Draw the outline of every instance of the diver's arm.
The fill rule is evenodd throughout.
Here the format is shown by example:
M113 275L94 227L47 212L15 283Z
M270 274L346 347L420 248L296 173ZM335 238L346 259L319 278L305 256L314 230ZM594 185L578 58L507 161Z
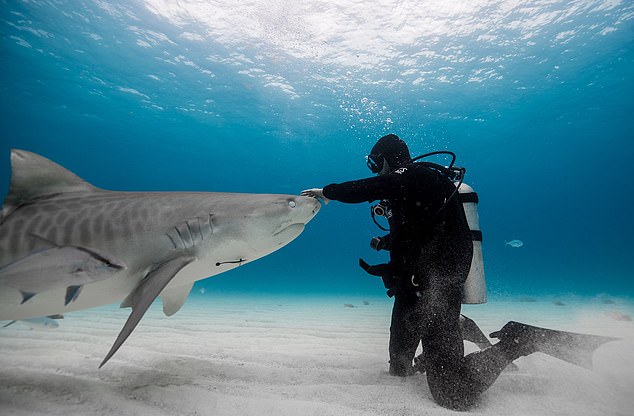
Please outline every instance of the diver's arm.
M382 175L365 179L345 182L338 184L331 184L324 187L322 192L325 198L335 200L346 203L355 203L368 202L381 199L389 199L401 194L403 190L402 187L403 183L401 175L395 174Z

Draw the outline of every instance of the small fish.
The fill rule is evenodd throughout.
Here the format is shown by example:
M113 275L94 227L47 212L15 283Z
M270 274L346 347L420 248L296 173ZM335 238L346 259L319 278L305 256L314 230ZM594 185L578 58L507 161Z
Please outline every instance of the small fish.
M505 242L505 244L514 248L519 248L523 246L525 244L520 240L515 239L507 242Z
M344 307L348 308L352 308L356 307L352 304L347 303L343 305L345 306Z

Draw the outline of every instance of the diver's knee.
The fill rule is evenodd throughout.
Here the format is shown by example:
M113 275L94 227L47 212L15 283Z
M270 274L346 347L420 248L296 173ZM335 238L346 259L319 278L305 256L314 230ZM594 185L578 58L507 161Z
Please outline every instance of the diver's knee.
M430 383L430 390L435 402L441 406L453 410L462 411L470 409L475 404L477 397L473 397L469 392L462 391L446 386L437 386L433 387Z
M451 378L443 377L435 377L428 372L427 378L430 391L435 402L440 405L448 409L462 411L467 410L475 404L478 397L469 389L464 388L461 383L453 381Z

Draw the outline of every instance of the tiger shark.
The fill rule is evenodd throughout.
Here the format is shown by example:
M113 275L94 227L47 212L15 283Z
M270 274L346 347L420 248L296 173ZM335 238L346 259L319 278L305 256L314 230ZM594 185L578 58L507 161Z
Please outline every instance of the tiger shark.
M60 314L116 302L133 309L123 328L99 367L108 361L130 335L154 300L160 295L165 315L172 316L183 305L195 281L225 272L274 252L298 237L320 208L320 203L312 197L286 195L200 192L120 192L97 188L55 162L31 152L13 149L11 153L12 174L10 188L0 214L0 320L18 320Z

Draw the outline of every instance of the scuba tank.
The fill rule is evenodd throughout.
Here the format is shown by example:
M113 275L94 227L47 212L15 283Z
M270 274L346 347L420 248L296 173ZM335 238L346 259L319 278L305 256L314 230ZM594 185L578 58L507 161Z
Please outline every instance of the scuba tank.
M459 198L462 203L467 221L472 234L473 246L473 254L470 268L467 280L463 283L462 298L462 304L481 304L487 302L486 287L484 272L482 246L482 233L480 229L477 209L478 197L477 193L468 185L462 182L454 183L458 187Z
M482 233L480 229L477 207L478 202L478 196L471 186L467 185L463 181L466 170L461 167L454 167L456 156L453 152L445 151L435 151L412 159L411 163L433 155L444 154L451 156L452 160L448 167L429 162L419 162L436 171L443 174L453 182L457 189L445 201L436 214L437 215L442 211L448 202L457 195L462 205L472 237L473 247L473 253L468 276L463 284L462 293L462 304L482 304L487 302L486 283L484 273L482 246ZM392 216L387 204L382 201L378 205L370 207L372 218L376 225L384 231L390 231L378 223L374 215L387 217Z

